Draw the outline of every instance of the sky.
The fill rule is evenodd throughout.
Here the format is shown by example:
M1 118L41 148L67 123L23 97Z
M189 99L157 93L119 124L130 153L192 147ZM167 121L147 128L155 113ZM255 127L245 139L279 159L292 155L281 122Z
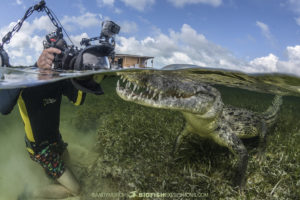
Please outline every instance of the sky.
M46 0L46 4L57 16L77 47L82 38L99 36L101 28L101 22L108 19L117 22L121 27L121 31L117 38L116 53L134 54L148 56L154 56L154 67L159 68L171 64L193 64L205 67L222 68L243 71L249 73L257 72L261 73L276 72L295 74L300 77L300 0ZM38 58L43 49L42 44L46 34L52 32L54 28L45 13L35 12L28 18L21 29L5 47L10 57L10 63L14 65L32 65ZM26 10L40 1L34 0L2 0L0 15L0 34L1 38L22 18Z

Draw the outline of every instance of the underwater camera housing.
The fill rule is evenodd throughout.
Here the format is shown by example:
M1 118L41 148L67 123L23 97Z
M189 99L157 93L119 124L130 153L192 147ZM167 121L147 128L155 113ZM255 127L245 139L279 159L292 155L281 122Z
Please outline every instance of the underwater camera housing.
M63 30L71 42L72 42L68 35L55 15L46 5L46 1L42 0L35 5L28 8L23 17L2 39L2 43L0 43L0 66L10 66L8 56L3 47L5 44L9 43L14 34L20 30L25 20L29 17L35 12L45 12L48 16L53 25L57 28L55 31L47 35L46 34L46 39L43 43L45 49L48 48L53 47L57 48L61 50L61 54L55 55L54 62L54 69L63 70L89 70L110 69L110 63L107 57L111 57L112 61L114 60L115 52L115 38L114 40L115 35L119 33L121 27L112 21L104 21L102 24L102 30L99 37L89 38L90 39L83 38L80 44L85 46L85 48L79 48L72 45L68 45L64 39ZM95 40L99 40L99 44L95 45L91 45L90 42Z
M104 21L102 24L102 29L100 37L91 38L89 39L83 38L80 44L86 46L85 48L79 49L73 45L69 46L67 44L63 37L62 29L60 27L50 34L46 35L46 39L43 43L45 49L52 47L60 49L62 52L61 54L55 55L54 64L54 69L73 70L87 70L110 69L110 64L108 59L108 55L114 58L115 43L114 36L120 32L120 26L112 21ZM99 45L91 45L90 42L95 40L99 40Z

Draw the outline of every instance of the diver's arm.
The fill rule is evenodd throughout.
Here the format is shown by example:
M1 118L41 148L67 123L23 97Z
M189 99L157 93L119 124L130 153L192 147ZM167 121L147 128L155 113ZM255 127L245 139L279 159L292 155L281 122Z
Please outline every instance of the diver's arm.
M72 83L70 79L63 81L63 87L62 85L63 91L63 95L65 95L71 101L76 105L81 105L83 104L85 99L86 93L81 90L76 88Z
M104 93L99 83L102 79L104 77L89 76L87 77L83 77L71 79L65 81L65 85L63 88L63 94L69 98L75 105L79 105L83 104L86 94L87 93L91 93L97 95L105 94Z
M15 89L12 89L0 90L0 113L4 115L6 115L10 113L13 109L18 99L21 89L19 88Z
M100 85L100 81L103 79L97 80L95 77L97 76L93 75L92 76L82 77L71 79L71 81L74 87L86 93L91 93L96 95L100 95L104 94L104 93Z

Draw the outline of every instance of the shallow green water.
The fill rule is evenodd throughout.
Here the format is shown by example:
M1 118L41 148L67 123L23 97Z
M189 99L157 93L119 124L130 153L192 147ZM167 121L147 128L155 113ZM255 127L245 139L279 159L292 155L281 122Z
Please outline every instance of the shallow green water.
M242 77L235 75L226 76L219 72L218 76L196 71L189 72L190 78L213 83L220 92L224 103L258 112L262 112L267 109L272 100L274 93L289 94L283 98L283 104L278 115L278 119L273 128L268 131L265 159L260 163L255 159L258 142L255 138L244 141L249 153L249 161L246 175L247 183L244 194L240 194L232 185L233 167L236 161L231 152L209 140L203 140L195 135L190 135L185 139L180 151L176 158L172 156L172 151L176 137L181 131L185 121L181 113L177 111L151 108L124 101L118 97L115 91L117 76L107 77L102 84L105 94L100 96L88 95L85 104L80 107L75 107L65 99L62 104L61 129L64 140L68 142L72 159L72 168L82 185L81 199L98 199L107 193L112 193L116 196L118 192L126 194L135 191L139 193L174 193L178 195L186 193L202 194L204 199L275 199L295 199L299 197L300 178L300 119L299 79L293 77L273 78ZM25 150L23 125L16 109L10 116L0 116L0 199L14 199L29 182L33 188L38 184L47 184L48 182L39 166L31 161ZM227 87L223 85L235 86L240 88Z

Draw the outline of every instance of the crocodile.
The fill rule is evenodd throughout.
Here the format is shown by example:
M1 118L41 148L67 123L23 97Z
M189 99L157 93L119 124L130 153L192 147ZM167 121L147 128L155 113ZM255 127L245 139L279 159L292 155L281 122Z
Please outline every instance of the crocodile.
M259 146L260 152L264 151L267 130L275 123L283 98L279 95L275 95L272 103L266 111L260 113L241 108L237 108L223 103L220 92L216 88L209 84L188 77L183 74L170 72L140 72L118 73L121 77L117 83L116 92L123 100L132 102L149 107L176 110L182 113L186 122L182 132L177 136L174 151L176 152L184 137L188 134L196 134L204 138L210 138L218 144L227 148L234 154L237 159L236 173L234 179L234 185L244 189L245 183L245 175L248 163L248 152L241 139L246 138L259 137Z

